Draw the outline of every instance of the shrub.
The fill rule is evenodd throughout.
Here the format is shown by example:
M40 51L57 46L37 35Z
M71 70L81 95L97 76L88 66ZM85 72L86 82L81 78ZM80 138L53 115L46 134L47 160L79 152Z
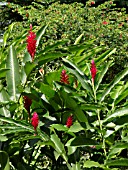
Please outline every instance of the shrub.
M25 48L22 52L17 50L17 41L15 42L16 48L12 45L7 49L3 47L3 58L0 72L1 77L0 92L0 149L3 151L0 151L0 161L2 169L11 167L11 169L61 169L79 170L82 169L95 168L107 170L128 166L127 153L128 144L127 143L128 109L127 93L128 91L128 83L124 81L128 73L128 68L122 69L108 85L102 80L107 72L108 68L112 66L113 61L107 62L107 58L116 51L114 49L110 49L102 53L104 46L92 48L93 40L78 44L81 36L76 40L74 45L66 46L66 41L60 41L46 47L40 51L41 36L43 35L46 28L42 27L36 34L36 41L37 47L35 56L30 56L31 52ZM49 70L48 63L56 60L59 59L61 63L59 68ZM30 29L29 35L35 30ZM29 46L35 53L35 48ZM92 58L92 53L94 56L98 55L98 57ZM61 47L64 43L65 47ZM22 54L22 60L20 60Z

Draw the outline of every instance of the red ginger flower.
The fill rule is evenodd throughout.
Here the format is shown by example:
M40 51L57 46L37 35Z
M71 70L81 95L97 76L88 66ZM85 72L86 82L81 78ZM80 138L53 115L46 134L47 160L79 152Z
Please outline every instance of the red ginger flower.
M69 84L69 76L66 74L66 70L62 70L61 75L61 80L60 80L62 83Z
M37 113L35 112L34 111L32 118L31 117L32 122L31 123L34 128L35 132L36 130L36 129L39 123L39 118Z
M30 115L30 107L32 103L32 100L30 99L26 96L23 97L24 101L24 106L25 108L28 112Z
M73 116L69 116L67 120L66 125L69 129L71 125L72 127L73 121Z
M94 60L92 60L91 63L91 72L92 80L94 83L94 81L97 71Z
M27 49L29 53L31 56L32 60L33 60L35 55L36 49L36 35L33 31L32 33L32 25L30 25L29 35L27 37Z
M103 21L102 23L103 25L107 25L109 23L107 21Z

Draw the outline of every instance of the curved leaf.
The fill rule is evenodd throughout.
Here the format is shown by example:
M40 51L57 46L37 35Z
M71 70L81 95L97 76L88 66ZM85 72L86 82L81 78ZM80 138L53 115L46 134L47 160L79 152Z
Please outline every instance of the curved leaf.
M12 100L16 101L18 99L19 95L18 87L20 84L20 80L19 67L18 60L16 54L16 52L13 46L10 46L9 53L9 55L7 57L7 61L6 68L10 70L8 71L6 76L7 82L7 89L11 99Z
M37 39L36 46L38 47L40 41L42 36L45 32L45 31L48 26L47 24L44 28L44 26L40 28L42 29L38 30L37 34L36 35L36 41Z
M118 74L116 76L114 79L104 91L102 94L101 99L100 97L100 101L101 103L104 99L110 92L115 86L118 82L119 84L119 81L125 77L128 73L128 68L126 68L126 69L122 71Z
M4 151L0 151L0 168L3 170L10 170L9 159L8 154Z

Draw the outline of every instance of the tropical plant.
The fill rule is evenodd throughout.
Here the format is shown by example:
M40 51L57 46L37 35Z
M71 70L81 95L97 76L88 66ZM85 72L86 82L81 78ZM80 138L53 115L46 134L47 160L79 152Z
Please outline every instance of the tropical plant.
M113 168L113 170L128 166L127 153L128 144L127 143L127 130L128 122L126 121L128 117L128 101L127 99L128 85L126 77L128 74L128 68L123 70L108 84L104 81L104 77L109 67L113 66L113 60L106 61L107 58L114 54L116 49L107 49L103 46L98 47L93 44L94 40L82 43L80 43L82 35L79 36L73 45L67 46L67 40L62 40L58 42L41 49L41 38L44 34L47 26L43 27L35 34L31 25L29 32L24 32L24 34L16 39L7 50L4 45L1 50L1 65L0 105L0 145L2 161L0 163L2 169L24 169L28 170L35 169L66 169L75 170L91 168L108 170ZM27 35L27 43L22 43ZM36 50L35 48L36 41Z

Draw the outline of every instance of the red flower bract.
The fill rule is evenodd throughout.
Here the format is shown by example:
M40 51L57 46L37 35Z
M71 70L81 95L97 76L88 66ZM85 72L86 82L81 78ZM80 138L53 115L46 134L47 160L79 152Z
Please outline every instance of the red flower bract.
M24 101L24 106L25 108L28 112L30 115L30 107L32 103L32 100L28 98L30 97L25 96L23 97Z
M66 125L69 129L71 125L72 127L73 121L73 116L69 116L67 120Z
M97 71L94 60L92 60L91 63L91 72L92 80L94 83L94 81Z
M107 21L103 21L102 23L103 25L107 25L109 23Z
M62 83L69 84L69 76L66 74L66 70L62 70L61 75L61 80L60 80Z
M33 31L32 33L32 25L30 25L29 35L27 37L27 49L29 53L31 56L32 60L33 60L35 55L36 49L36 35Z
M35 112L34 112L32 117L31 120L32 120L31 123L34 128L35 131L39 123L39 118L37 113Z

